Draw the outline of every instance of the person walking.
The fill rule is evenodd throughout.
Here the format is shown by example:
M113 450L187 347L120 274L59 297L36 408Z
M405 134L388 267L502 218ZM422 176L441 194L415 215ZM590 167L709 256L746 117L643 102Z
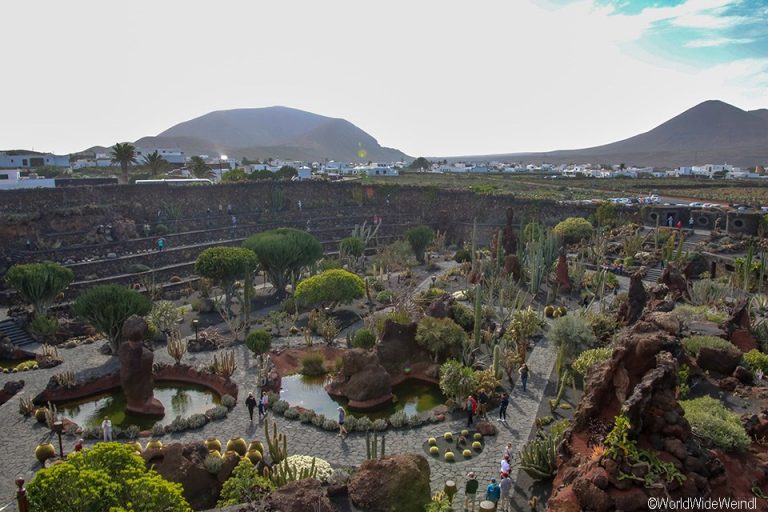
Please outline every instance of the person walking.
M523 387L523 391L527 391L527 383L529 375L529 368L528 368L526 363L523 363L519 369L519 373L521 381Z
M509 473L511 467L510 460L510 456L508 455L504 455L501 461L500 466L500 474Z
M499 415L499 421L506 423L506 416L507 410L509 403L509 395L505 391L502 395L500 404Z
M164 238L159 238L157 241L157 248L159 252L162 252L164 250L166 243L166 242Z
M253 412L257 405L257 401L253 394L254 393L249 393L247 399L245 400L245 404L248 409L250 420L253 423ZM261 415L261 410L262 408L259 400L258 409L259 407L259 418Z
M467 416L468 420L467 423L467 427L472 427L473 417L477 409L477 403L473 395L470 394L467 399L466 406Z
M510 478L509 473L504 473L501 478L500 485L500 499L499 506L497 510L504 512L509 512L511 504L511 494L512 483Z
M103 434L103 439L105 442L112 441L112 423L108 416L105 416L101 426Z
M467 475L467 481L465 486L465 490L464 509L465 512L474 511L476 502L478 487L479 489L479 483L474 472L470 471Z
M345 439L348 433L344 426L346 414L343 407L338 407L338 416L339 432L338 436Z
M512 443L508 442L504 450L503 454L503 458L507 457L511 458L513 454L512 447Z
M265 419L268 413L269 398L266 391L262 391L262 393L259 402L259 412L261 418L262 414Z
M484 390L481 390L478 395L479 409L478 417L483 419L487 419L487 411L489 398L487 394Z
M487 486L486 491L485 499L494 503L494 507L497 505L500 498L500 487L495 478L492 478L489 485Z
M671 227L672 229L674 220L672 216L670 215L667 219L667 224L670 229Z

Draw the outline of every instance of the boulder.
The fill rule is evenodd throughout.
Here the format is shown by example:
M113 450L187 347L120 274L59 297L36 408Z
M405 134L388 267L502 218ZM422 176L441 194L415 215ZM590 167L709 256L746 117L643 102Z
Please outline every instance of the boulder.
M737 348L717 349L719 348L702 347L699 352L696 358L697 365L704 370L715 372L722 375L731 375L738 365L742 357L742 353Z
M577 497L582 509L599 512L606 512L614 509L613 504L613 500L604 491L588 480L584 479L577 479L573 485L574 492Z
M570 293L571 287L568 271L568 265L563 247L561 247L556 269L556 280L558 287L558 291L561 293Z
M342 358L341 369L335 378L326 388L331 395L345 397L354 402L367 402L371 405L383 403L391 399L392 395L392 388L390 382L390 375L380 363L376 352L360 349L353 349L345 352ZM354 407L365 407L365 404L349 404Z
M741 352L746 353L754 349L758 349L758 343L750 330L741 328L732 330L729 339Z
M304 512L308 511L323 512L335 512L336 510L329 498L326 491L317 479L303 479L290 482L271 493L265 500L270 510L285 512Z
M192 443L188 444L175 443L162 446L161 450L153 450L145 451L142 455L147 465L152 467L167 480L183 484L183 495L193 509L198 510L211 508L215 507L223 482L229 477L236 462L236 458L226 458L221 471L217 476L212 474L204 467L204 461L209 452L203 443Z
M754 380L754 376L749 370L742 366L737 366L732 375L734 378L738 379L740 383L747 385L752 385Z
M421 512L431 499L430 482L430 465L422 455L405 453L374 460L365 460L348 485L350 499L357 508L372 512L388 512L394 510L405 512Z
M399 375L404 368L415 366L418 362L431 363L433 359L432 355L416 343L417 323L401 324L386 320L381 338L375 349L380 363L390 375Z
M550 512L581 512L584 510L581 506L572 486L567 486L559 491L547 501L547 510Z
M670 262L665 268L660 277L659 282L666 285L672 296L677 298L682 297L688 297L688 286L686 278L678 268Z
M492 423L488 421L478 421L475 426L476 430L484 436L495 436L498 432L497 427Z
M630 278L630 283L627 301L622 304L621 309L618 316L628 325L634 324L641 316L648 300L648 295L643 284L642 276L640 272L635 272Z

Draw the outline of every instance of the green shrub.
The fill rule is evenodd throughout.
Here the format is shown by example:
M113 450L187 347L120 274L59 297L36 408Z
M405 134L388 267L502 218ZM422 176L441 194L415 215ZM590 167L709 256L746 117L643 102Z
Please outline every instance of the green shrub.
M168 234L170 230L169 229L165 224L158 224L154 226L153 233L155 235L160 235L160 236Z
M285 418L290 420L294 420L299 418L301 414L299 410L293 407L289 407L284 413Z
M405 233L405 237L411 247L411 248L419 263L424 263L424 253L428 245L432 242L434 235L433 231L430 227L423 225L422 225L408 229Z
M450 314L455 322L467 332L472 332L474 325L474 314L470 308L458 302L454 302L450 308Z
M147 272L152 269L146 265L137 263L132 263L126 267L126 274L133 274Z
M457 324L449 318L437 318L426 316L419 321L416 336L416 342L434 354L439 355L460 347L467 340L467 333Z
M272 408L274 412L278 414L282 414L286 412L286 411L289 407L289 403L286 401L281 399L272 403Z
M586 313L585 317L593 333L598 340L603 343L609 342L619 327L619 323L614 315L609 313L590 310Z
M376 301L383 304L391 304L394 297L392 292L388 290L382 290L376 294Z
M361 238L357 237L348 237L341 240L339 244L339 251L342 256L351 256L356 258L360 257L363 253L365 248L365 243Z
M52 317L40 315L35 315L30 323L29 327L30 333L40 336L51 336L55 334L58 327L58 321L56 317Z
M245 341L246 346L256 355L263 354L271 349L272 335L263 329L256 329L248 335Z
M705 347L715 349L735 349L734 345L728 341L718 337L710 336L704 336L696 335L698 336L693 336L683 339L682 343L686 351L693 356L697 356L701 348Z
M337 303L348 304L353 300L363 297L365 290L365 283L360 277L353 273L342 269L333 269L305 279L297 285L294 297L298 304L309 306L330 303Z
M406 325L411 323L411 317L407 311L400 310L396 310L385 314L376 315L375 320L376 328L377 332L382 333L384 330L384 325L387 320L397 323Z
M592 233L593 228L590 222L584 218L576 217L569 217L556 225L553 229L554 233L558 235L566 244L572 244L577 243L583 239L589 239Z
M74 279L74 274L72 270L54 262L44 262L40 263L18 264L9 268L4 278L9 286L15 289L24 300L33 306L34 312L38 315L46 315L48 309L61 292L65 290Z
M243 458L235 468L230 476L223 484L217 505L220 508L230 506L238 505L242 503L252 503L259 500L275 488L274 484L268 479L259 474L258 470L248 458Z
M236 399L232 396L228 394L226 394L221 397L221 405L225 406L226 408L231 410L236 404Z
M379 279L372 277L368 277L366 280L370 289L376 292L380 292L385 290L385 284Z
M764 374L768 374L768 354L763 353L756 349L752 349L743 356L743 360L750 370L754 372L760 369Z
M472 258L471 252L464 248L459 248L453 256L453 260L458 263L469 262Z
M674 315L682 322L687 323L694 321L700 321L704 320L720 324L727 320L727 313L718 310L707 305L702 305L678 304L673 311Z
M324 366L324 358L322 354L314 352L307 354L301 358L301 374L311 376L316 376L325 374L326 370Z
M750 446L751 442L741 423L739 416L729 410L719 401L709 396L705 396L691 400L685 400L678 402L685 411L685 416L691 426L693 433L709 445L727 450L745 450Z
M212 420L217 420L222 419L226 417L228 413L228 408L222 405L218 405L208 410L205 413L206 417L210 418Z
M601 348L588 349L581 353L573 362L572 367L578 374L586 376L590 368L610 358L613 351L611 347L603 347Z
M352 341L352 346L358 348L369 349L376 345L376 336L368 329L363 328L356 331Z
M124 510L127 505L133 512L191 512L191 508L183 497L181 484L167 481L152 469L148 470L141 456L135 454L132 446L112 442L97 444L90 448L69 454L65 461L38 471L26 488L31 510L66 512Z

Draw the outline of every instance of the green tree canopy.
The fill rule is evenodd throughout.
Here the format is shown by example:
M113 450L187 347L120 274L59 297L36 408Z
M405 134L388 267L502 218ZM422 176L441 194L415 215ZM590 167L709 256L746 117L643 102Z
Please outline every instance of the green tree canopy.
M210 279L223 288L225 295L225 307L230 311L235 282L240 279L246 279L257 267L259 262L254 252L245 248L220 246L206 249L198 256L195 266L196 273L203 277Z
M432 242L434 235L433 231L429 226L421 225L408 229L405 233L405 237L409 243L419 263L424 263L424 254L427 246Z
M264 329L257 329L250 333L245 340L245 345L256 355L262 354L270 350L271 347L272 335Z
M222 182L229 183L244 182L249 180L249 175L241 168L236 168L226 172L222 174Z
M152 176L156 176L168 165L168 161L156 150L155 151L144 156L142 160L142 164L149 170Z
M84 291L77 297L73 307L75 314L98 330L108 338L113 355L117 355L118 348L122 340L122 328L126 319L132 315L145 316L151 311L151 304L149 300L138 292L118 285L110 284L94 286Z
M459 325L449 318L437 318L426 316L419 321L417 328L416 342L421 346L432 352L437 360L440 355L461 347L467 340L467 334Z
M584 218L576 217L569 217L556 225L553 229L554 233L558 235L566 244L572 244L577 243L583 239L587 239L591 236L593 228L590 222Z
M183 497L181 484L167 481L154 470L147 470L143 459L128 445L110 442L99 444L71 454L63 462L38 471L26 488L31 509L35 511L78 512L113 512L117 511L144 512L191 512L191 508Z
M20 264L11 267L6 274L6 282L20 294L24 300L32 305L35 313L39 315L45 315L48 309L58 295L74 280L74 275L71 270L57 263L51 262L44 262L40 263Z
M301 270L319 260L323 254L323 248L319 241L312 235L303 231L291 228L279 228L260 233L249 238L243 243L244 247L251 250L255 253L262 268L275 288L277 296L281 297L285 295L285 287L290 281L292 276L297 277Z
M594 219L598 227L611 227L616 225L618 212L615 204L608 202L603 202L598 207L594 215Z
M351 256L355 258L359 258L363 253L365 247L365 243L361 238L357 237L348 237L343 239L342 239L339 245L339 250L342 257Z
M121 176L123 184L128 184L129 180L128 173L128 167L133 164L137 163L135 148L131 143L116 143L111 149L111 158L113 163L119 164L121 171Z
M454 399L457 402L463 405L464 398L477 387L477 378L475 373L472 368L465 366L455 359L450 359L441 365L439 384L441 391L447 396Z
M408 165L408 169L415 170L421 170L419 169L427 170L431 168L431 164L426 158L422 157L418 157L412 162Z
M297 302L302 305L309 306L324 304L348 303L355 299L362 297L365 292L365 283L357 274L341 269L331 269L301 281L296 288L294 296Z
M200 178L208 178L210 174L210 169L202 157L198 156L191 156L189 163L189 170L195 177Z
M275 177L279 179L290 179L299 174L296 168L292 166L284 165L275 173Z

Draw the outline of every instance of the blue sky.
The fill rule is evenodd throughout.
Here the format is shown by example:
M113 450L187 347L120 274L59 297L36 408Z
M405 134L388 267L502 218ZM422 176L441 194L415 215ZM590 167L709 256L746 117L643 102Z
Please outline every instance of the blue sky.
M377 138L382 145L399 148L411 155L467 155L586 147L612 142L643 132L705 100L718 99L747 110L768 107L768 0L661 0L653 3L624 0L390 0L383 2L352 0L287 0L280 2L185 0L134 0L128 7L99 0L5 0L0 3L0 18L12 20L34 19L36 23L8 23L0 33L0 52L5 72L0 100L0 149L21 148L65 152L137 139L214 110L282 105L349 120Z

